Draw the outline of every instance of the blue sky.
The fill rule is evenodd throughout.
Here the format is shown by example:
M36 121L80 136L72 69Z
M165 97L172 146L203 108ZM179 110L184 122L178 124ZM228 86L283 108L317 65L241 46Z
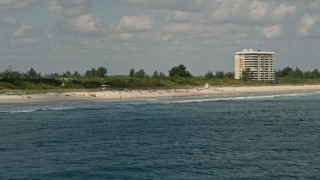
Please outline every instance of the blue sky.
M276 52L276 62L277 68L282 68L287 66L296 67L306 70L320 69L320 0L283 0L279 1L273 0L114 0L0 0L0 71L4 70L9 66L16 70L25 72L32 67L44 74L56 72L77 71L83 73L90 68L101 66L107 67L109 74L128 74L131 68L144 69L149 75L155 70L167 73L170 68L183 63L193 75L203 75L209 70L233 71L233 53L243 49L259 49Z

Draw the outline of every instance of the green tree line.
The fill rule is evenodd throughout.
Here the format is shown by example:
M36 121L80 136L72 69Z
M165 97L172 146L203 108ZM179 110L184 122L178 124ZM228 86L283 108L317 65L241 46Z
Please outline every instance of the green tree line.
M286 67L281 70L277 70L276 73L276 77L283 78L297 78L312 79L316 79L320 78L320 73L318 69L314 69L313 71L302 71L298 68L293 69L290 67Z
M105 67L92 68L86 71L82 74L76 71L72 72L68 71L61 73L54 73L42 75L33 68L31 68L26 72L22 72L16 71L11 67L6 68L4 71L0 72L0 89L47 89L64 88L69 89L94 88L98 88L103 84L107 84L114 88L136 88L159 87L167 88L186 86L200 86L207 82L213 85L235 85L248 84L252 85L257 84L264 84L269 82L250 81L250 74L241 80L234 80L234 72L215 71L217 72L208 71L202 76L193 76L190 72L184 65L180 64L169 69L167 74L156 70L150 75L147 74L144 69L140 69L137 71L133 68L130 69L127 75L109 76L107 75L108 71ZM287 67L276 71L276 76L277 82L286 83L320 83L320 73L318 69L311 71L302 71L298 68L294 68Z

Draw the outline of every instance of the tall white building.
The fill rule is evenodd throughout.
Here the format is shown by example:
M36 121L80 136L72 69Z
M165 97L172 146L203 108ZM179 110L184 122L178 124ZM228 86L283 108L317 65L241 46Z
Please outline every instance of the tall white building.
M250 69L251 79L256 80L263 80L267 81L271 80L275 80L275 53L273 52L267 52L259 50L247 49L243 49L245 50L234 53L235 65L235 79L241 79L243 71L247 69Z

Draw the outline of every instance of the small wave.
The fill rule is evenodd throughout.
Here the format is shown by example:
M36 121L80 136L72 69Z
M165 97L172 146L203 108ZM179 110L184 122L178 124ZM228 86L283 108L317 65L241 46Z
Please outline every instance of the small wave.
M8 113L12 114L21 113L30 113L40 111L61 111L75 109L75 107L36 107L32 108L22 108L18 110L16 109L12 109L14 108L0 110L0 113Z
M48 107L50 108L44 108L42 110L42 108L38 110L43 111L56 111L71 110L77 108L75 107Z
M262 99L270 99L280 96L278 95L267 95L265 96L251 96L235 97L231 97L219 98L215 98L195 99L182 100L169 102L170 103L188 103L201 102L205 102L220 101L224 101L241 100L245 100Z
M264 96L266 97L237 97L221 98L204 99L194 99L182 100L169 102L169 104L173 104L186 103L193 103L206 102L223 101L241 100L243 100L258 99L262 99L273 98L272 96L268 97Z
M156 102L160 100L158 99L146 99L146 101L152 102Z
M13 114L18 113L30 113L35 111L38 109L32 109L30 110L19 110L7 111L3 111L0 113L9 113Z
M315 91L317 92L309 92L295 93L279 94L265 95L247 96L230 97L218 98L212 98L194 99L188 99L168 102L169 104L186 103L195 103L204 102L223 101L228 101L247 100L256 100L271 99L285 97L302 97L315 95L319 95L320 93L320 91Z
M312 91L311 92L307 92L293 93L285 94L281 94L279 95L288 96L306 96L319 95L320 93L320 91Z

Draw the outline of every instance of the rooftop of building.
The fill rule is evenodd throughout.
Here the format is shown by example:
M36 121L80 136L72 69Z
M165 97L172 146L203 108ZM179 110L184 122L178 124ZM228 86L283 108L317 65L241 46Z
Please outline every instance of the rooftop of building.
M260 49L256 50L252 49L242 49L244 50L234 53L234 55L247 54L277 54L273 52L261 51Z

